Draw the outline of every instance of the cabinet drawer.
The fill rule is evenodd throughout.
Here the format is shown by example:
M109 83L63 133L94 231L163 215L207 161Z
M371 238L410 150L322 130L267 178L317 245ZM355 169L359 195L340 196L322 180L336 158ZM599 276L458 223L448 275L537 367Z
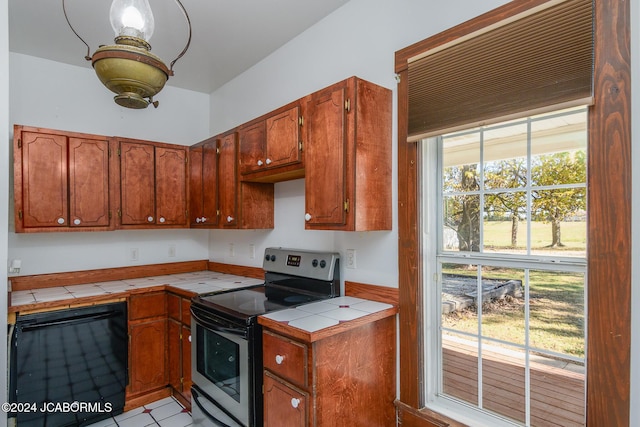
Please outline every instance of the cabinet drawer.
M163 291L149 294L137 295L131 296L129 302L129 319L134 320L154 317L165 316L166 314L166 293Z
M281 377L290 381L302 387L306 387L307 383L307 347L304 345L265 331L263 334L263 349L264 367Z

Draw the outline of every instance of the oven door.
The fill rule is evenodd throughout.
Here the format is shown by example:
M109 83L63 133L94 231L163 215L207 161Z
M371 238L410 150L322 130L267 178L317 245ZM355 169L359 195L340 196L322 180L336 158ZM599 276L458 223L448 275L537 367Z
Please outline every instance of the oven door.
M245 426L249 426L249 361L247 333L247 328L232 323L211 313L192 307L192 338L196 337L192 353L192 381L202 392L201 401L205 396L212 399L214 405L220 408L229 415ZM202 426L215 425L206 421ZM225 422L217 425L226 425Z

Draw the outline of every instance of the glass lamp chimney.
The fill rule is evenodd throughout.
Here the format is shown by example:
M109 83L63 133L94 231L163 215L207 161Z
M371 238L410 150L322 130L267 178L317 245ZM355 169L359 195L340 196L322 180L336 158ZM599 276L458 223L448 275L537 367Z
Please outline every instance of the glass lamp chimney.
M148 0L113 0L110 10L110 22L116 37L132 37L141 39L148 43L154 31L154 18Z

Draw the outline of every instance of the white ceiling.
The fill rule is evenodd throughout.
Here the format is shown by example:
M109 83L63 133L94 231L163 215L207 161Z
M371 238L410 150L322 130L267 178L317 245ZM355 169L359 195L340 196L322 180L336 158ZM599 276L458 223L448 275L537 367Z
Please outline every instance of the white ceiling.
M175 75L169 79L167 85L206 93L210 93L252 66L347 2L349 0L181 0L191 19L192 38L189 50L173 67ZM73 33L65 20L61 0L9 0L9 37L10 51L89 68L92 64L84 59L88 49ZM155 18L155 31L150 41L153 53L161 58L167 65L178 56L187 42L188 32L185 18L174 0L149 0ZM109 22L110 0L65 0L67 14L73 27L89 46L91 55L99 45L112 44L114 35Z

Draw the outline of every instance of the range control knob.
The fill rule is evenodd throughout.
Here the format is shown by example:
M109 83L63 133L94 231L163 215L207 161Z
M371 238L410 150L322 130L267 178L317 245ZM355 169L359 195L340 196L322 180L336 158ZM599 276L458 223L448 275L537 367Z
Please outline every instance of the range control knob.
M265 260L268 261L270 260L270 255L268 254L265 255Z
M317 267L318 265L318 261L317 259L313 259L312 264L313 267Z
M271 261L274 262L275 262L276 258L276 256L272 254L271 257Z
M326 262L325 260L321 260L320 262L320 266L321 268L325 268L326 266Z

